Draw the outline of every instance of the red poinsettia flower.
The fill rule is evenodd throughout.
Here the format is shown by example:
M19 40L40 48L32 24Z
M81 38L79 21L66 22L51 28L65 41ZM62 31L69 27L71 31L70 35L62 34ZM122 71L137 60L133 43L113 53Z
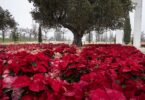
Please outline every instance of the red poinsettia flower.
M13 83L14 83L17 78L18 77L7 76L3 78L5 79L2 80L2 88L12 88Z
M109 89L104 89L106 90L102 89L95 89L97 90L92 90L90 93L90 97L89 95L90 99L91 100L126 100L125 96L120 92L115 90Z
M86 45L81 48L77 48L76 46L71 46L64 44L22 44L24 45L18 44L19 45L14 45L0 46L0 82L0 100L16 99L29 100L83 100L81 99L92 100L103 99L110 100L114 99L115 100L124 100L128 99L133 100L140 100L144 97L145 85L145 55L135 48L134 47L117 45Z
M55 80L56 79L52 79L48 77L46 79L46 83L45 84L51 87L54 92L54 93L58 93L62 87L62 85L61 81Z
M35 92L39 92L45 89L46 88L44 84L45 78L44 74L35 74L32 78L30 84L29 83L29 88L30 90Z
M24 95L26 96L22 96L21 99L22 100L39 100L37 96L31 95Z
M26 76L18 76L14 82L12 83L12 87L15 88L21 88L29 86L30 82L30 78Z

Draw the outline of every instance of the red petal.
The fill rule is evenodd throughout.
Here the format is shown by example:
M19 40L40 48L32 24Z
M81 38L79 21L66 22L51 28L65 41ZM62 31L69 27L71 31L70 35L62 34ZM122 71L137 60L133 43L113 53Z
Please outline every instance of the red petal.
M29 84L29 88L31 91L38 92L39 92L45 89L44 84L41 82L31 82L30 86Z
M106 92L111 100L126 100L125 96L123 95L124 94L119 91L114 90L110 89L106 89Z
M17 88L27 87L30 83L30 79L26 76L21 76L17 78L12 85L12 87Z
M33 76L33 79L30 85L29 84L29 88L30 90L35 92L39 92L45 89L45 86L43 82L45 78L46 77L42 74L37 74Z
M105 91L101 89L97 89L95 90L94 90L90 92L90 96L91 100L108 100L108 97Z

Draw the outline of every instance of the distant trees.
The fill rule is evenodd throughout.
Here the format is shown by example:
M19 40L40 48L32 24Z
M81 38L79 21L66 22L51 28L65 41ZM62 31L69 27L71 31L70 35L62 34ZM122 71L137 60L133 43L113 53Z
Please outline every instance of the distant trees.
M56 29L54 33L54 37L55 41L63 41L63 31L62 33L61 28L56 28Z
M20 34L17 30L17 28L14 28L11 34L12 34L12 39L15 43L16 42L18 41L20 36L19 37Z
M50 30L46 27L42 27L44 28L42 29L44 33L44 39L47 40L47 34L49 31Z
M35 40L37 40L38 36L38 32L36 24L33 24L32 27L32 35L33 35Z
M0 30L2 31L2 35L3 41L4 43L5 37L5 31L10 28L15 28L17 24L12 16L8 10L1 9L3 8L1 6L0 8Z
M19 32L19 41L30 41L32 39L33 33L33 29L25 28L16 28L16 29L12 31L14 32L15 30L18 34ZM13 34L12 33L12 35L13 35ZM12 36L11 35L11 37L12 37Z
M90 43L91 43L91 42L93 39L93 34L92 33L88 33L86 36L86 41Z

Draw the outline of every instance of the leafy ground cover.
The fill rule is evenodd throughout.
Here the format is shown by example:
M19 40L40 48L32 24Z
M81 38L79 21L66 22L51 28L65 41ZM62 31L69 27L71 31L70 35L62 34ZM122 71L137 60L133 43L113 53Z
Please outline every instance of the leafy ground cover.
M145 55L135 48L130 46L112 45L86 45L81 48L75 46L71 46L64 44L24 44L18 45L0 45L0 100L143 100L145 97Z

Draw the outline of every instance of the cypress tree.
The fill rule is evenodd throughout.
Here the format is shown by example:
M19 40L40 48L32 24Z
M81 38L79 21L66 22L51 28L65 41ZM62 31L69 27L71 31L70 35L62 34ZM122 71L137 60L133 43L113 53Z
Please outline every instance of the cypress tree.
M41 43L42 43L42 36L41 25L39 25L39 29L38 38L38 42Z
M129 12L126 18L125 18L124 31L124 42L125 44L129 44L131 40L131 26L130 21Z

